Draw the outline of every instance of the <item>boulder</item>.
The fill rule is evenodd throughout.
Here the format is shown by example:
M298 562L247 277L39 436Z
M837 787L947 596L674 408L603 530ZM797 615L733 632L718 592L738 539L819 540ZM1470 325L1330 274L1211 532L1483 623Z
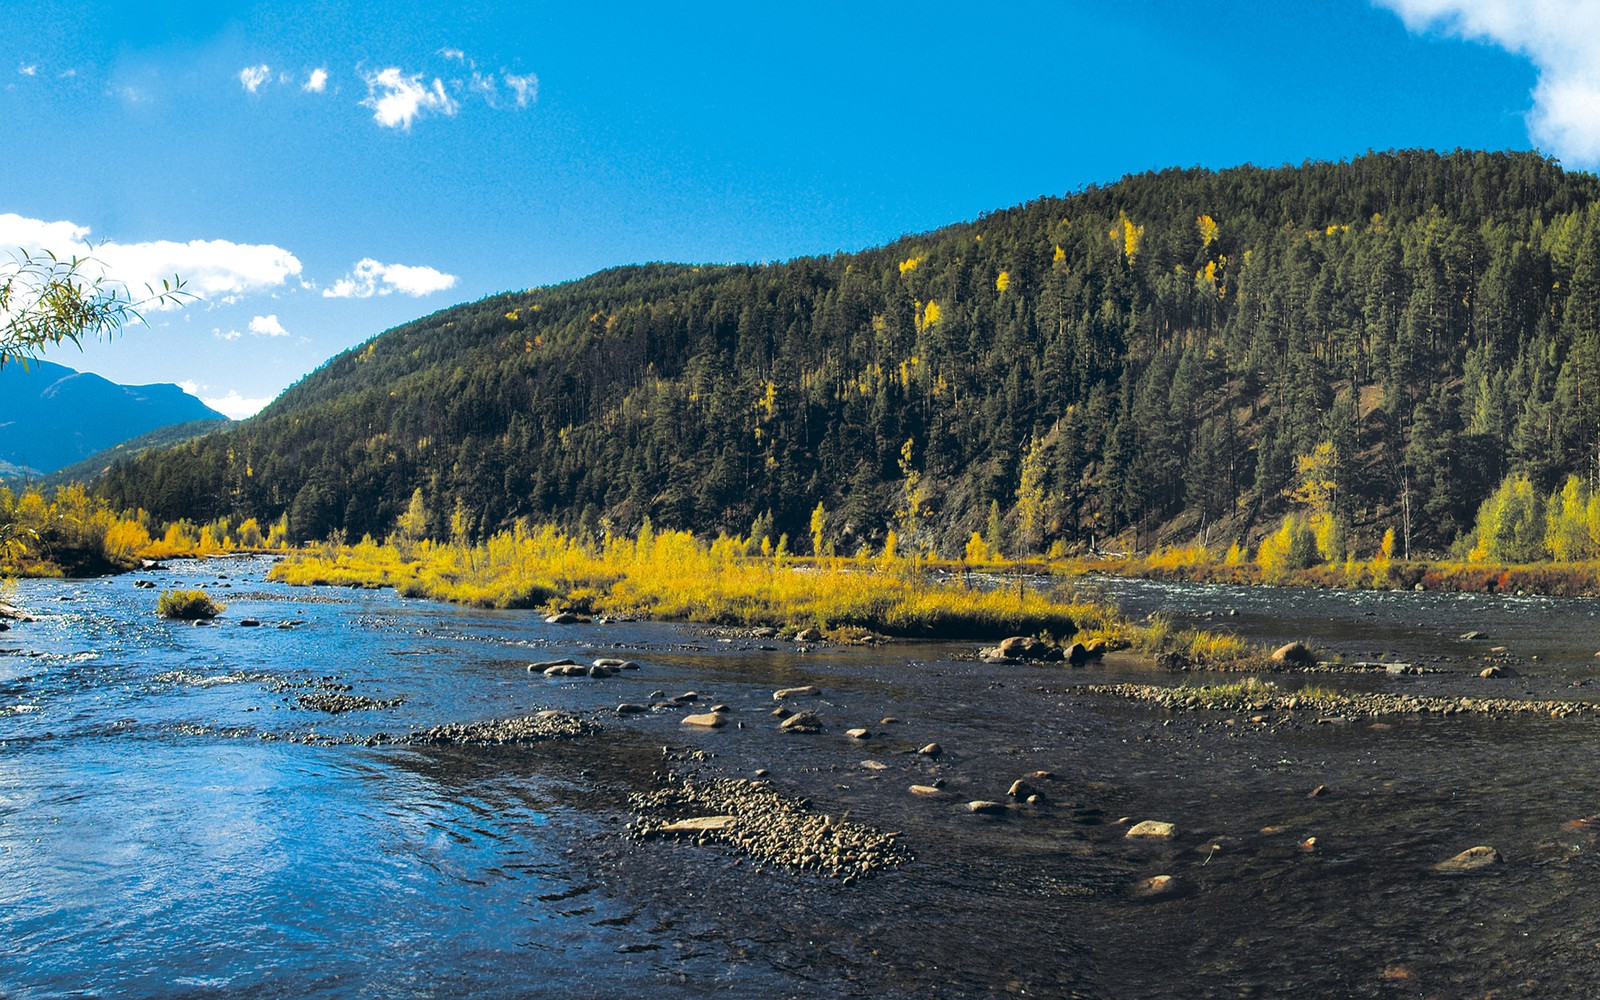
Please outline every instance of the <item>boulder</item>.
M575 661L569 658L564 658L555 660L535 662L529 664L527 669L531 672L540 672L549 673L549 668L556 667L562 667L575 665Z
M1515 669L1505 665L1492 665L1480 671L1479 676L1486 679L1505 678L1511 678L1521 676Z
M1033 636L1013 636L1003 640L993 649L997 655L1009 659L1031 660L1047 658L1055 647Z
M1477 846L1466 850L1447 860L1434 865L1434 871L1448 874L1474 872L1502 863L1504 859L1493 846Z
M1147 897L1163 895L1175 891L1177 884L1174 876L1162 874L1146 879L1139 883L1137 890L1138 895Z
M648 711L648 706L635 703L622 703L617 706L615 711L620 715L644 713Z
M1317 658L1310 648L1302 642L1297 641L1286 644L1274 650L1270 656L1271 662L1294 666L1311 666L1317 662Z
M548 616L544 619L545 623L559 625L577 624L581 620L578 616L568 612L560 612Z
M812 643L819 642L823 639L823 635L821 631L814 627L810 627L797 632L794 637L794 642L807 643Z
M244 618L239 620L238 625L241 627L258 627L262 624L258 619L252 618Z
M1168 840L1175 839L1177 835L1177 829L1175 825L1169 822L1146 820L1137 823L1128 830L1124 837L1134 839L1159 839Z
M1087 662L1092 656L1084 644L1074 642L1066 647L1062 655L1064 660L1072 666L1080 666Z
M619 672L619 668L613 666L596 664L587 668L586 672L590 677L601 678L613 676Z
M708 713L687 715L681 720L681 724L705 728L717 728L725 725L725 718L719 713Z
M1017 800L1026 800L1040 795L1040 791L1025 780L1020 779L1013 782L1007 793L1008 797Z
M819 717L811 712L800 712L787 717L780 725L780 730L786 732L814 733L820 731L822 727Z

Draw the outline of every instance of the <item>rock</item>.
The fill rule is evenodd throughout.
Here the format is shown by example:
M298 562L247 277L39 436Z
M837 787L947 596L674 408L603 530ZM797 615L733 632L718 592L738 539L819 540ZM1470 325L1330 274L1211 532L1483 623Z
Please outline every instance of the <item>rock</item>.
M621 703L615 709L616 713L620 715L633 714L648 712L648 706L635 703Z
M725 718L719 713L708 713L687 715L681 720L681 724L706 728L717 728L725 725Z
M1063 658L1070 666L1080 666L1087 662L1091 657L1085 645L1076 642L1067 646L1063 652Z
M1492 665L1479 672L1479 677L1488 679L1517 677L1521 675L1514 669L1508 666L1502 665Z
M1501 863L1505 860L1493 846L1477 846L1464 851L1449 859L1433 866L1435 871L1446 874L1473 872Z
M786 732L812 733L821 731L822 727L819 717L811 712L800 712L787 717L780 725L780 730Z
M619 671L625 669L638 669L638 664L631 661L618 658L606 658L598 658L592 661L592 666L609 669L613 671Z
M876 760L870 759L866 759L861 762L861 766L867 770L876 771L888 770L888 765Z
M821 631L814 627L809 627L796 633L794 637L794 642L807 643L813 643L822 641L823 635Z
M1306 797L1311 798L1316 798L1325 796L1328 792L1328 791L1325 785L1318 785L1311 790Z
M1142 881L1138 884L1137 893L1142 896L1156 896L1173 892L1177 886L1176 879L1170 875L1158 875Z
M1317 662L1316 656L1307 645L1298 641L1286 644L1273 651L1269 658L1272 662L1295 666L1311 666Z
M603 666L598 663L587 668L586 672L590 677L601 678L613 676L619 672L619 668L607 665Z
M793 711L783 706L779 706L771 711L770 715L780 719L786 718L793 714Z
M730 712L731 708L725 704L716 704L711 706L709 710L712 712L718 712L723 713Z
M852 739L865 740L870 737L870 730L863 728L853 728L846 731L846 735Z
M690 691L674 696L669 700L678 704L693 702L698 699L698 693Z
M737 823L737 817L724 815L690 818L669 823L655 829L655 834L696 834L727 831Z
M880 719L880 725L888 726L898 724L902 723L899 718L892 716L886 716Z
M549 666L543 671L544 675L550 677L559 677L582 676L587 675L588 668L575 664Z
M1146 820L1135 824L1126 832L1125 837L1135 839L1142 838L1172 840L1177 837L1177 829L1175 825L1169 822Z
M575 661L569 658L536 662L529 664L527 669L531 672L541 672L548 673L550 667L562 667L575 665Z
M938 743L930 743L918 750L918 754L935 758L939 757L942 753L942 749Z
M1486 640L1490 637L1485 633L1480 631L1469 631L1460 635L1460 639L1470 641Z
M1037 659L1046 659L1054 649L1051 645L1035 637L1029 636L1013 636L1003 640L993 649L997 655L1010 659L1032 660Z
M967 808L971 813L983 815L993 815L1007 813L1008 806L1004 803L986 800L974 800L967 803Z
M1090 640L1082 645L1085 652L1088 656L1096 658L1101 657L1109 650L1109 645L1105 639L1101 638L1096 638Z
M1412 664L1404 663L1389 663L1384 665L1384 669L1387 674L1396 676L1421 674L1421 671Z
M943 794L941 789L931 785L917 784L910 786L910 791L913 795L924 796L938 796Z
M773 700L783 700L791 698L820 696L821 692L819 688L809 685L779 689L773 692Z
M1039 791L1025 780L1020 779L1013 782L1007 793L1008 797L1018 800L1023 800L1039 796Z
M244 618L239 620L238 625L241 627L258 627L262 624L258 619L252 618Z
M547 616L544 620L546 624L565 625L578 623L580 619L578 616L568 612L561 612Z

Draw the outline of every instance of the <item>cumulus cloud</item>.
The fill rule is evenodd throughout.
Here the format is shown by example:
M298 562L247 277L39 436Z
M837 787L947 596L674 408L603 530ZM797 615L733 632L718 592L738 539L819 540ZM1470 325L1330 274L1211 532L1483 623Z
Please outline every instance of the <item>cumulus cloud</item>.
M303 91L311 93L323 93L326 88L329 72L323 67L318 67L310 72L302 87Z
M253 317L249 324L249 330L252 334L260 336L277 337L289 336L288 331L283 327L275 314Z
M237 76L246 91L252 94L257 93L260 87L270 79L270 67L264 64L242 68Z
M302 264L291 252L270 244L242 244L224 240L158 241L123 243L112 241L90 244L90 228L67 221L52 222L28 218L12 213L0 213L0 247L19 248L27 252L50 251L61 257L76 256L93 260L107 279L125 284L137 299L146 287L159 290L163 280L181 275L187 292L202 299L221 299L277 288L301 273Z
M1556 155L1570 166L1600 165L1600 6L1589 0L1375 0L1380 5L1397 13L1412 32L1437 31L1472 40L1486 41L1529 58L1539 73L1533 94L1533 107L1526 117L1530 136L1538 146Z
M323 296L329 298L366 298L398 292L415 297L419 297L453 287L457 281L457 276L443 273L431 267L385 264L371 258L365 258L357 263L351 273L335 282L332 287L323 290Z
M446 91L443 81L436 77L430 84L423 84L421 74L405 74L399 68L389 67L364 76L370 92L362 104L374 111L373 119L384 127L409 130L414 120L425 113L435 113L451 117L458 112L459 104Z
M201 396L201 402L234 420L241 420L254 415L271 402L274 397L262 397L254 398L244 397L236 390L229 390L226 394L219 397ZM195 395L199 390L186 388L194 383L184 383L186 390Z

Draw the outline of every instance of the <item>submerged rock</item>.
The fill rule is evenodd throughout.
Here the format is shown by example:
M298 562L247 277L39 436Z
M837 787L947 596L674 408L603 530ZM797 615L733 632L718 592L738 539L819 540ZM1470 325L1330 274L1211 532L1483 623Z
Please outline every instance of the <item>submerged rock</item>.
M1493 846L1477 846L1464 851L1449 859L1433 866L1435 871L1448 874L1473 872L1503 863L1504 859Z
M820 718L811 711L795 713L784 719L780 726L780 730L786 732L811 733L820 732L822 728Z
M1176 838L1178 832L1175 824L1163 821L1145 820L1135 824L1125 833L1125 838L1134 839L1146 838L1153 839L1164 839L1168 840Z

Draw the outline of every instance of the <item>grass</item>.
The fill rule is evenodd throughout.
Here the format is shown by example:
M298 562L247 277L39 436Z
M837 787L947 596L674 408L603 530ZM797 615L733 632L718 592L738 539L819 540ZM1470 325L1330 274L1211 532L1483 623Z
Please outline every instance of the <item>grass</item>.
M157 610L162 617L177 620L208 620L214 618L224 610L225 606L217 603L201 590L166 590L160 595Z
M840 638L871 632L899 637L980 638L1043 634L1062 639L1072 636L1130 639L1137 631L1109 610L1064 593L1015 588L979 589L931 580L921 560L872 558L793 561L748 554L751 548L743 539L722 537L708 543L686 532L643 532L633 539L611 536L591 545L575 540L550 527L519 527L474 546L428 542L310 547L276 565L271 578L287 583L397 587L401 594L490 608L532 608L742 626L815 627Z

